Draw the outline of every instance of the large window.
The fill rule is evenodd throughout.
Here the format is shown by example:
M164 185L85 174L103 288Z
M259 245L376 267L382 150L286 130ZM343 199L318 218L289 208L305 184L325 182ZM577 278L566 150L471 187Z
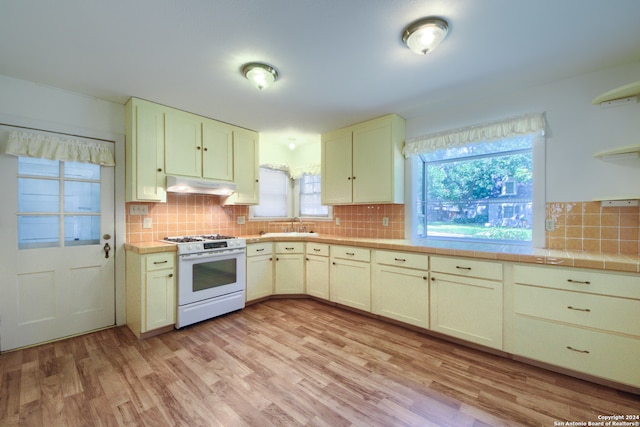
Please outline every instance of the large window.
M532 239L533 164L532 137L525 136L500 140L495 142L471 144L420 155L422 164L418 172L419 192L417 237L472 240L530 244Z
M250 216L257 219L289 218L295 216L303 218L330 218L331 212L330 207L321 205L320 188L320 175L304 174L301 178L294 180L290 178L288 171L260 167L260 205L250 207Z

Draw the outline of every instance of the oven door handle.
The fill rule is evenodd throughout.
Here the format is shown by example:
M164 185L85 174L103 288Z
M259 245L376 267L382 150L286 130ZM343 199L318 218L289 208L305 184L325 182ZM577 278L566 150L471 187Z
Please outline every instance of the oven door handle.
M246 251L243 249L235 249L237 250L214 252L204 253L188 254L180 255L180 260L186 261L189 260L212 260L228 256L234 256L240 254L242 254Z

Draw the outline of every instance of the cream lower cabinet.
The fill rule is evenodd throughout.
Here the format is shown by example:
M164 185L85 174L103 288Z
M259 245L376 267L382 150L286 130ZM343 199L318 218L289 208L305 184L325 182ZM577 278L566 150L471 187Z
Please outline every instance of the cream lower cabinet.
M369 312L371 311L371 266L370 261L371 257L369 249L355 247L337 246L331 246L330 249L330 301L334 302Z
M640 388L640 276L633 274L601 273L587 270L523 265L514 265L514 354Z
M127 325L139 339L143 334L159 328L175 324L176 318L176 286L175 253L162 253L141 255L134 252L127 252L126 283L127 311Z
M274 244L275 250L275 294L304 294L305 289L304 278L304 262L305 258L304 251L304 242L277 242Z
M470 260L461 258L431 257L430 300L430 326L432 330L461 339L497 349L502 349L503 337L503 276L501 263Z
M429 259L427 255L377 250L375 254L375 261L372 285L372 312L379 315L424 328L429 328L429 284L428 277Z
M306 242L305 272L306 294L329 301L329 245L325 244L310 242Z
M247 302L273 295L273 264L272 243L263 243L247 244L247 260L246 264L247 268L246 300Z

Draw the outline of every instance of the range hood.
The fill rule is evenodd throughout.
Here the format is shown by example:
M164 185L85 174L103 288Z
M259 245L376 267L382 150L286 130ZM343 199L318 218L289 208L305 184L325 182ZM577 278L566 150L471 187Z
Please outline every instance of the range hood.
M236 184L230 182L202 179L197 179L177 176L167 175L166 178L166 192L187 193L206 194L226 196L230 195L235 192Z

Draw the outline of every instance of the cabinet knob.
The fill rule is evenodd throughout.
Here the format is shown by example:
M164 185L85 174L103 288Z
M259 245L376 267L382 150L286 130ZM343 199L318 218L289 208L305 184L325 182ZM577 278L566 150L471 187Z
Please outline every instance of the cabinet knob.
M427 280L427 276L423 276L423 280L427 281L425 280Z
M158 168L157 171L158 172L162 172L162 168Z
M348 180L351 180L351 177L348 177Z
M279 261L279 259L280 258L276 257L276 261Z
M206 147L205 146L204 151L208 151L208 148Z
M174 276L173 273L171 273L167 276L169 277L170 277L170 278Z
M195 147L198 149L196 150L201 150L201 147L199 146Z
M336 263L334 262L332 262L332 265L336 265Z
M431 281L436 281L436 278L435 277L431 277Z
M309 258L307 256L306 260L309 261Z
M355 180L356 178L357 177L353 176L352 179Z

